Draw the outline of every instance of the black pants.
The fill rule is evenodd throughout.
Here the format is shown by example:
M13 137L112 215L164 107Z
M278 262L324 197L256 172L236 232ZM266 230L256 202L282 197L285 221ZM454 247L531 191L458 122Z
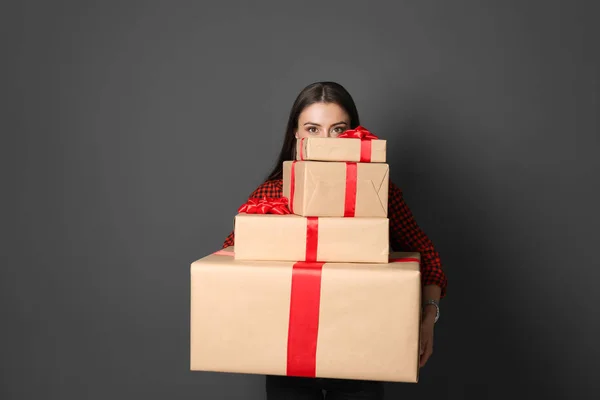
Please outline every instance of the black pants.
M375 381L352 380L321 378L311 378L280 376L267 375L266 378L266 395L267 400L320 400L324 399L333 400L383 400L384 396L383 386L383 382Z

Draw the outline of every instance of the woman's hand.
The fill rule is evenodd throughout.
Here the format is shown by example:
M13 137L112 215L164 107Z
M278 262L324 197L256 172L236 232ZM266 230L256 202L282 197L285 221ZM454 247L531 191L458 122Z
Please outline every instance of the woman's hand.
M435 319L435 308L428 306L423 313L423 317L421 322L420 353L420 367L423 367L429 358L432 354L433 350L433 338Z

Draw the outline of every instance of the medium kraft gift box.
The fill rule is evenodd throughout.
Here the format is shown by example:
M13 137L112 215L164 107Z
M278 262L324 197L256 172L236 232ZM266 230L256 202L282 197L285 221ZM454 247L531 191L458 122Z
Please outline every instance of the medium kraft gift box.
M367 162L382 163L386 163L386 140L381 140L362 126L358 126L357 128L348 130L343 133L339 136L334 138L328 137L305 137L296 140L296 160L331 161Z
M283 166L283 196L289 199L289 206L292 213L303 216L334 217L370 217L387 218L388 212L389 177L389 165L384 163L361 163L310 161L284 161Z
M241 211L234 218L234 233L236 249L235 258L241 260L296 261L351 262L386 263L389 255L389 218L366 218L304 217L293 214L282 215L270 214L249 214Z
M191 263L190 370L201 371L372 380L396 382L418 382L419 342L421 308L420 253L391 253L390 263L380 264L280 262L270 261L239 261L234 258L234 247L229 247Z

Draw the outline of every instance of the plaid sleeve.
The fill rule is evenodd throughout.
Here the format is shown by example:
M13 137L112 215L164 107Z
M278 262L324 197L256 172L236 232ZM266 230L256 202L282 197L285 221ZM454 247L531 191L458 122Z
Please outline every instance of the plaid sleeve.
M406 251L413 251L421 253L421 263L422 285L436 284L442 288L441 295L442 299L446 295L447 278L442 268L440 257L432 242L418 225L411 211L404 200L402 190L397 186L390 182L389 197L389 210L388 214L390 221L390 236L392 248L397 251L403 249Z
M261 198L265 197L272 198L279 198L283 196L283 183L281 179L273 180L267 181L262 184L250 194L249 198ZM223 244L223 248L229 247L234 245L234 232L232 231L225 240Z

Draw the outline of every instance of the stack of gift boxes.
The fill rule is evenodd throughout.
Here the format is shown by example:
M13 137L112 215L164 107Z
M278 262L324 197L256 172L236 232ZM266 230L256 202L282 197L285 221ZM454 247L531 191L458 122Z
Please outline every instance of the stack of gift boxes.
M389 167L386 161L386 143L361 126L335 138L304 138L297 141L296 160L283 163L283 199L251 199L239 209L234 222L235 245L193 262L191 266L190 370L313 377L408 382L418 382L419 337L421 289L418 253L406 252L390 253L388 207Z

